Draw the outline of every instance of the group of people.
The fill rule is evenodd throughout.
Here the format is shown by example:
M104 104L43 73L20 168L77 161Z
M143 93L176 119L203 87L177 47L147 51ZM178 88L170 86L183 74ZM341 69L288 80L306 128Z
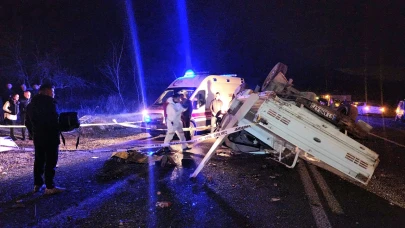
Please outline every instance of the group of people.
M44 194L49 195L56 194L64 191L66 189L55 186L54 180L56 167L58 159L60 140L59 115L56 102L54 98L55 94L54 87L50 84L44 84L40 86L37 93L26 89L25 85L21 86L23 98L20 101L20 94L12 92L12 84L7 84L7 89L3 94L2 99L6 100L3 105L4 117L4 123L11 125L15 124L19 116L21 124L25 125L28 130L29 136L33 140L35 152L34 169L34 192L44 191ZM175 94L172 97L168 98L164 108L167 127L167 133L163 142L167 145L172 139L176 133L182 142L182 148L183 152L191 149L186 142L191 140L191 135L190 131L183 131L183 128L189 128L193 107L192 102L187 98L187 93ZM216 124L217 113L221 112L223 104L220 98L220 94L216 93L215 98L210 105L210 109L212 113L212 127ZM13 128L10 128L10 136L16 141ZM25 128L22 129L23 141L25 138ZM169 146L164 149L170 151ZM32 93L36 95L31 98Z
M2 118L1 122L5 125L15 125L18 123L24 125L26 113L26 107L30 102L32 96L38 93L39 89L39 85L34 84L32 87L32 90L28 90L26 85L24 83L20 85L19 91L15 91L11 88L13 87L11 83L7 83L6 87L1 96L2 102L2 109L3 115L0 115ZM14 134L14 128L10 128L10 136L14 141L18 139ZM25 140L26 138L26 129L21 127L22 138L20 139ZM28 134L30 140L32 140L32 136Z
M164 144L168 144L173 138L176 133L181 142L191 141L191 132L188 130L183 132L183 128L190 128L190 123L193 109L192 102L187 98L186 93L181 93L179 94L175 94L171 97L169 97L163 107L165 115L167 128L167 132L164 140ZM220 94L221 93L217 92L214 99L210 102L210 110L212 115L211 120L211 132L213 132L218 123L217 122L218 118L218 114L222 114L223 104L222 100L220 98ZM182 143L182 148L183 152L191 149L186 143ZM165 150L170 151L169 147L166 147Z
M34 85L31 91L27 90L25 84L22 84L20 93L14 93L11 84L7 84L7 90L3 92L2 97L4 102L3 106L4 116L4 123L10 125L14 125L18 118L20 123L26 127L29 136L33 141L35 153L34 168L34 192L38 192L44 190L44 195L53 195L64 191L66 189L55 186L54 180L56 165L57 165L60 141L59 116L56 102L54 98L55 94L54 87L51 83L45 83L40 86ZM16 139L13 128L10 128L10 135L14 141ZM23 126L22 130L23 140L25 139L25 129ZM20 94L23 98L20 100Z

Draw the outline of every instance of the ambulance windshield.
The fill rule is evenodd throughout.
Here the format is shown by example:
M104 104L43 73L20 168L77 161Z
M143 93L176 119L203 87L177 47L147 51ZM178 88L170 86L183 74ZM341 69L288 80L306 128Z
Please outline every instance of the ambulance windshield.
M194 87L179 87L177 88L169 88L164 91L154 103L153 105L155 106L159 106L163 104L168 98L174 96L172 95L176 93L181 94L185 94L189 99L191 95L192 95L196 88Z

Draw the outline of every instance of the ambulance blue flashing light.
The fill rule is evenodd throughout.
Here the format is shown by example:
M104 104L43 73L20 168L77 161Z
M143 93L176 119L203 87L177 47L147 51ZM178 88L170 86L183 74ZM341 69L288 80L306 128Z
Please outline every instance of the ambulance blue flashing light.
M195 75L194 71L190 69L186 71L183 77L194 77Z

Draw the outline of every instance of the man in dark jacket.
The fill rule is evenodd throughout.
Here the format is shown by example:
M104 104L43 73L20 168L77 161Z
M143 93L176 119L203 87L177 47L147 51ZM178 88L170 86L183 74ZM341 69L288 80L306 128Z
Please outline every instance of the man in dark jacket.
M44 174L46 187L45 192L46 195L50 195L59 193L65 190L64 188L56 187L54 183L55 169L57 164L60 139L59 123L58 122L59 115L57 111L57 107L54 98L54 87L50 84L44 84L40 86L39 94L32 98L32 101L28 104L25 125L30 133L33 137L35 151L34 172L34 192L40 191L43 187L44 182L42 176Z
M22 125L26 124L25 123L26 115L26 110L28 105L31 101L31 95L30 91L26 91L23 93L23 97L20 100L20 120ZM26 132L26 128L22 128L22 140L25 140ZM29 139L32 140L32 136L31 136L28 131Z
M186 94L181 94L181 103L183 107L186 110L182 113L181 117L183 125L183 128L190 128L190 122L192 114L193 106L192 108L192 103L186 96ZM190 130L187 130L183 132L187 141L191 140L191 134Z

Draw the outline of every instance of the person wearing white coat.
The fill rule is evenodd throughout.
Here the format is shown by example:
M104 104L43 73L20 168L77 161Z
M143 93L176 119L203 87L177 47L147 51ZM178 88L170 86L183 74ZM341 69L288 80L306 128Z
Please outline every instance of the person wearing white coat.
M166 120L167 128L167 132L164 141L165 144L169 143L173 138L175 133L176 133L180 140L181 141L186 141L184 133L182 126L181 115L184 110L185 112L185 110L180 103L180 95L178 94L174 94L173 97L168 98L167 100L168 104L166 108L167 117ZM182 143L182 150L184 151L191 148L187 147L186 143Z

